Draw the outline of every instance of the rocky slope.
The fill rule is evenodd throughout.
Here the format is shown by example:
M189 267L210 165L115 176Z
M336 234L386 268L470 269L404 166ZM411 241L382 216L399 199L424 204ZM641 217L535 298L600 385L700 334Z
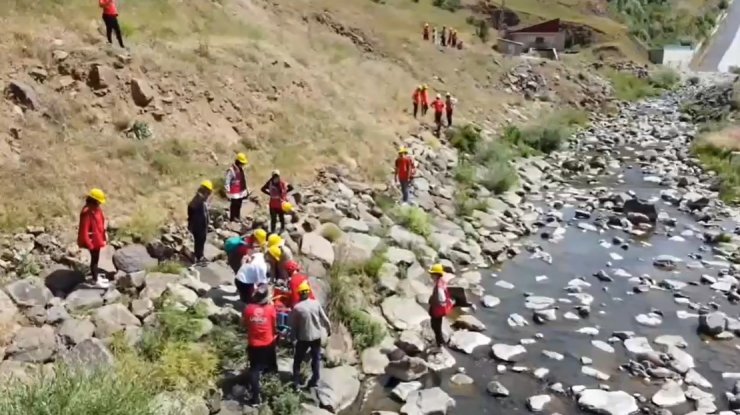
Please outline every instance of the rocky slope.
M687 146L696 131L692 120L678 110L699 86L664 98L622 106L619 116L593 115L591 127L576 136L567 151L515 161L521 187L498 196L476 187L479 202L468 216L461 216L455 202L455 171L459 156L454 149L430 143L427 131L403 140L422 167L415 183L415 202L422 210L393 207L391 189L365 184L345 168L324 169L313 185L300 190L302 211L288 231L288 243L309 272L322 300L328 307L345 300L368 321L382 324L385 332L354 353L363 332L335 313L339 330L326 344L323 380L305 408L306 413L340 412L361 413L384 408L406 414L463 413L491 406L568 413L578 407L592 413L631 414L641 409L653 413L714 413L719 408L737 408L736 390L717 379L733 379L739 368L724 356L721 375L704 359L736 341L738 285L735 275L739 239L733 233L737 212L717 201L711 177L690 160ZM115 361L109 345L119 335L132 344L161 323L160 299L169 298L183 308L202 307L206 312L202 336L239 316L231 271L219 258L221 241L239 231L214 212L215 231L206 250L212 264L191 270L154 272L158 264L188 252L186 232L174 225L147 246L120 241L104 251L100 267L114 277L115 285L106 291L84 285L78 268L86 260L75 247L66 246L39 227L5 237L0 266L9 282L0 291L0 325L4 326L0 376L26 379L39 369L50 368L54 361L109 365ZM437 260L444 263L462 311L445 326L452 351L428 354L431 333L424 305L431 289L425 268ZM222 392L188 398L182 413L242 413L244 389L225 381ZM460 399L454 411L457 386L472 384L498 398ZM362 389L392 396L397 405L385 399L362 399ZM619 310L620 297L627 297L635 315L624 316ZM690 240L689 248L669 248L662 239L675 243ZM609 356L606 367L602 356L584 351L582 343ZM388 390L372 379L401 381ZM643 255L652 255L653 271L640 264ZM623 382L631 376L646 381L638 387ZM551 366L563 359L581 364L557 368ZM530 350L540 348L548 360L538 360ZM570 249L587 239L585 254ZM604 266L598 253L613 247ZM486 268L503 264L501 271L490 276ZM695 329L709 342L684 334ZM482 364L486 368L483 380L474 369ZM559 268L561 262L574 264L574 271ZM529 264L543 264L542 276ZM663 325L670 326L673 332L655 331ZM500 323L490 323L492 316L502 316ZM341 291L348 280L353 289ZM535 383L519 383L522 376ZM174 399L164 393L157 400ZM288 357L280 365L289 369Z

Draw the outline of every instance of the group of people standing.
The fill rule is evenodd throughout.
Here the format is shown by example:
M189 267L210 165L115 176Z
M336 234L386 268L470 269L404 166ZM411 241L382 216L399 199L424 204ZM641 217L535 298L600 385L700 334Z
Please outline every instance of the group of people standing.
M436 27L430 27L429 23L424 23L422 31L422 37L424 41L430 41L434 44L453 48L462 49L464 43L458 37L458 33L455 29L444 26L442 28L439 32Z
M430 104L428 86L425 84L421 84L412 92L412 111L414 118L417 118L420 110L422 118L428 112L430 105L434 112L435 135L439 137L443 123L443 118L446 114L446 123L447 127L452 126L454 108L457 102L456 98L452 97L451 93L447 92L443 100L441 94L437 93L434 100Z

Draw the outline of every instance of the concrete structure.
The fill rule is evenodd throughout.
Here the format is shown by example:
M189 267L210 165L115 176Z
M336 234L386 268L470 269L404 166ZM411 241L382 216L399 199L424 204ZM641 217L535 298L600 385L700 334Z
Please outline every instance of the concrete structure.
M521 54L525 51L525 47L523 43L513 41L501 38L499 38L496 47L498 52L505 55L509 55L516 56Z
M531 48L538 49L554 49L557 51L563 51L565 47L566 36L565 32L561 30L559 18L517 30L507 32L506 39L511 41L520 43L524 45L524 51Z
M689 46L673 45L669 45L658 49L653 49L649 51L649 58L652 63L661 64L676 69L689 69L690 66L695 54L696 48Z
M728 72L731 66L740 66L740 1L731 1L729 8L726 13L723 13L724 17L719 18L720 23L717 29L708 40L707 46L701 55L697 57L695 64L697 69L701 71L711 71Z

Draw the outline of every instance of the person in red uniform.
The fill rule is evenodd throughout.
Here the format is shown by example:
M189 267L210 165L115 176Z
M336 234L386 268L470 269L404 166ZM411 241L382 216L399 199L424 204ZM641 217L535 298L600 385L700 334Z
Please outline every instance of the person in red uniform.
M442 120L443 115L445 111L445 104L442 99L440 94L437 94L435 100L431 103L434 110L434 119L436 131L435 133L438 138L441 132Z
M246 176L244 169L248 163L248 159L244 153L238 153L232 166L227 170L225 178L225 190L230 202L230 221L237 222L241 220L241 210L243 202L249 194Z
M447 125L448 127L452 126L453 107L457 100L451 96L452 95L448 92L446 93L445 102L445 106L447 121Z
M422 98L422 90L423 88L420 84L414 91L412 95L413 113L414 118L417 118L418 111L421 104Z
M271 177L262 187L261 191L270 197L269 204L270 221L271 225L270 229L270 233L275 233L278 218L280 221L280 234L285 230L285 213L283 209L283 205L287 200L288 193L294 190L292 186L281 179L279 170L273 170Z
M429 100L428 89L427 85L422 85L421 97L420 102L421 100L421 112L422 116L425 116L428 110L429 106Z
M295 260L290 260L285 265L285 269L289 276L289 283L290 295L289 304L285 304L292 309L301 299L301 297L298 289L303 282L309 283L307 276L300 272L300 265ZM308 298L315 299L312 289Z
M103 12L102 16L106 29L106 34L108 42L112 45L112 34L115 32L117 40L121 48L125 48L122 38L122 34L118 19L118 12L116 4L116 0L99 0L99 5Z
M106 220L101 207L106 201L106 197L104 193L101 189L94 188L88 193L85 205L80 212L78 235L78 246L88 250L90 254L90 271L92 275L92 280L101 286L107 286L107 280L100 278L98 266L101 249L107 245Z
M429 311L431 326L435 336L435 340L437 348L441 348L444 344L444 339L442 331L442 319L449 314L453 307L453 303L446 283L443 277L445 273L444 268L442 264L436 263L428 271L430 275L434 280L434 286L432 294L429 299Z
M273 305L269 303L268 293L269 289L266 284L260 284L254 291L251 303L245 307L243 314L243 323L246 327L248 338L248 349L247 347L249 366L248 377L252 396L250 402L251 406L261 404L260 389L260 377L263 372L277 372L276 340L277 336L277 314Z
M398 156L395 162L395 167L394 180L400 185L402 196L402 202L407 203L409 200L410 186L415 174L415 167L413 159L408 154L408 149L405 147L400 147L398 151Z
M425 23L423 29L423 40L428 41L430 36L430 31L429 24L427 23Z

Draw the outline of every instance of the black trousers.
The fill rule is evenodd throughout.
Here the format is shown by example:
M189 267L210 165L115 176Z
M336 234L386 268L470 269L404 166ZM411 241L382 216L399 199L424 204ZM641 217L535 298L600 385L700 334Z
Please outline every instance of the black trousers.
M415 102L413 104L413 114L414 118L416 118L418 113L419 108L419 104Z
M112 35L114 31L116 36L116 37L119 44L122 49L124 46L122 38L122 34L120 26L118 21L117 16L103 14L103 20L105 24L106 28L106 34L108 42L112 44Z
M447 111L446 114L447 121L447 125L448 127L452 125L452 118L453 112L451 111Z
M308 383L308 387L313 387L318 383L320 371L321 349L321 338L313 341L303 341L299 340L296 342L293 365L293 381L296 388L300 387L301 382L300 375L301 366L305 359L308 351L310 353L312 376Z
M234 280L237 291L242 302L248 303L251 298L254 288L254 284L250 284L244 283L236 279Z
M440 136L442 123L442 113L440 112L436 112L434 113L435 127L435 134L438 138Z
M270 208L269 212L270 214L270 222L271 220L270 229L270 233L275 233L277 222L279 218L281 232L285 229L285 215L282 209L278 209Z
M277 373L278 369L276 351L276 345L274 342L272 345L260 347L247 346L247 350L249 365L248 375L249 383L252 395L252 401L256 403L260 403L260 377L262 373Z
M241 218L241 212L242 204L244 199L240 198L236 199L231 199L230 204L230 221L239 221Z
M444 344L444 339L442 331L442 317L436 317L430 316L431 320L430 321L432 330L434 331L435 341L438 347L442 347Z
M90 250L90 266L89 266L91 274L93 279L97 278L99 271L98 266L100 255L100 249L96 249L94 250Z
M194 240L194 259L197 261L204 259L204 247L206 242L207 236L207 230L191 230Z

